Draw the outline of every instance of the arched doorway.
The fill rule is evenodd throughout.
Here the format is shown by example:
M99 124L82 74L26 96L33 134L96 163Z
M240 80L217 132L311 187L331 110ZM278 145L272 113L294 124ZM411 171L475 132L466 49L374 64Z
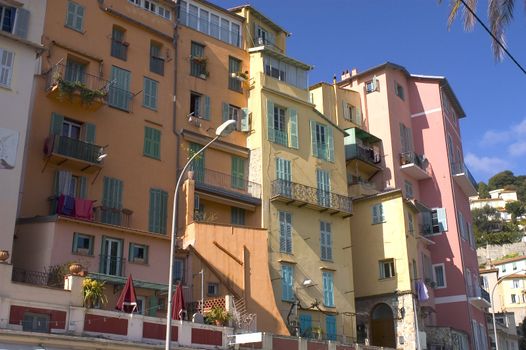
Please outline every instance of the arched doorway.
M391 307L384 303L380 303L373 308L371 314L371 322L370 326L371 332L370 344L374 346L381 346L385 347L396 348L396 343L394 325L394 316Z

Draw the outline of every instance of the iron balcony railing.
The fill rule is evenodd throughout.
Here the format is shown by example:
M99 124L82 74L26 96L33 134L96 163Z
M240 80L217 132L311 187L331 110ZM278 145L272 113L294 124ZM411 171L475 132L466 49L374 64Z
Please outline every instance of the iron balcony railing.
M163 58L154 56L151 56L150 59L150 71L151 71L160 75L164 75L164 64L165 60Z
M102 223L120 226L126 227L130 227L133 212L129 209L123 208L114 208L103 206L94 207L94 221Z
M417 154L414 152L405 152L400 154L400 161L401 165L411 164L415 164L416 165L423 170L427 172L428 163L424 160L424 156L422 155Z
M377 164L381 162L380 155L372 149L362 147L356 144L345 145L345 154L347 160L356 159L362 160L370 163Z
M24 283L39 286L43 286L52 288L63 289L64 287L64 274L57 270L49 272L31 271L19 268L13 267L12 274L12 281L15 282Z
M113 255L100 255L100 272L107 275L118 276L124 276L124 271L125 259L121 257Z
M204 169L194 169L194 178L197 188L207 187L220 189L221 190L246 196L259 199L261 198L261 185L250 181L242 176L235 176L219 172L206 168Z
M127 61L127 55L128 45L127 43L120 40L114 39L112 37L111 42L111 56Z
M98 76L79 71L75 69L71 69L66 65L60 63L53 66L53 68L48 71L46 75L46 90L49 90L56 85L64 93L71 93L78 91L80 94L88 92L99 92L98 96L105 98L106 95L111 84L112 83Z
M350 197L337 194L331 192L297 183L289 181L277 179L272 182L272 197L284 197L296 201L321 207L335 210L347 213L352 213L352 201Z
M475 189L478 189L478 185L475 179L472 175L469 170L465 165L466 164L459 162L455 163L452 163L451 166L453 175L465 174Z
M101 154L102 147L101 146L89 143L76 139L56 134L50 136L52 143L50 149L46 150L46 152L52 151L52 153L84 161L89 163L96 164L100 163L99 157Z
M488 291L487 291L482 287L480 287L480 289L481 297L489 303L491 304L490 295Z

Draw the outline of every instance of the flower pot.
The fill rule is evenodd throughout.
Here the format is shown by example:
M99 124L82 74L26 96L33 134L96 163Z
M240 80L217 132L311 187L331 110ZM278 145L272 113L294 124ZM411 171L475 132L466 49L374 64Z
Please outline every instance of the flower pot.
M0 262L4 262L8 260L6 259L9 259L9 255L10 256L8 251L6 250L0 250Z
M219 320L215 320L215 325L218 326L223 326L223 321Z
M69 270L72 275L80 275L80 274L83 270L83 268L81 264L77 263L73 263L69 265Z

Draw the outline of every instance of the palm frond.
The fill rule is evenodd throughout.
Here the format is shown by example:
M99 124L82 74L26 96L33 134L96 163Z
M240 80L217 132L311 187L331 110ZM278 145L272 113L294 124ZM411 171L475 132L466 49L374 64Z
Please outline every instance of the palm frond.
M461 4L461 1L459 0L451 0L450 5L451 8L450 13L448 17L448 30L450 29L456 17Z
M465 1L465 5L463 9L464 27L466 31L472 31L474 27L475 21L475 17L473 13L474 12L476 12L477 8L477 0L463 0ZM467 6L473 11L469 11L466 7Z

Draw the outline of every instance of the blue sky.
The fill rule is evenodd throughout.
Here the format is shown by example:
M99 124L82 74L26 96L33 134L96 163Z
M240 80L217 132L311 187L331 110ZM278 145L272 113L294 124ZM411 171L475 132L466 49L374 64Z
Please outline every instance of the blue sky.
M386 61L390 61L402 65L415 74L437 75L446 76L468 116L461 121L465 161L477 181L485 181L497 172L508 169L519 175L526 175L526 163L523 159L526 154L526 77L507 57L500 63L496 63L493 58L488 34L477 24L472 32L465 32L459 20L447 31L448 0L441 4L434 0L326 0L322 1L304 0L250 0L246 2L231 0L212 0L217 4L227 8L245 3L249 3L293 34L288 41L287 54L316 67L310 76L310 83L332 80L333 75L339 76L343 70L355 67L361 71ZM507 31L508 48L522 66L526 66L526 18L524 14L523 1L516 0L515 20ZM483 0L479 2L478 14L485 20L487 2Z

